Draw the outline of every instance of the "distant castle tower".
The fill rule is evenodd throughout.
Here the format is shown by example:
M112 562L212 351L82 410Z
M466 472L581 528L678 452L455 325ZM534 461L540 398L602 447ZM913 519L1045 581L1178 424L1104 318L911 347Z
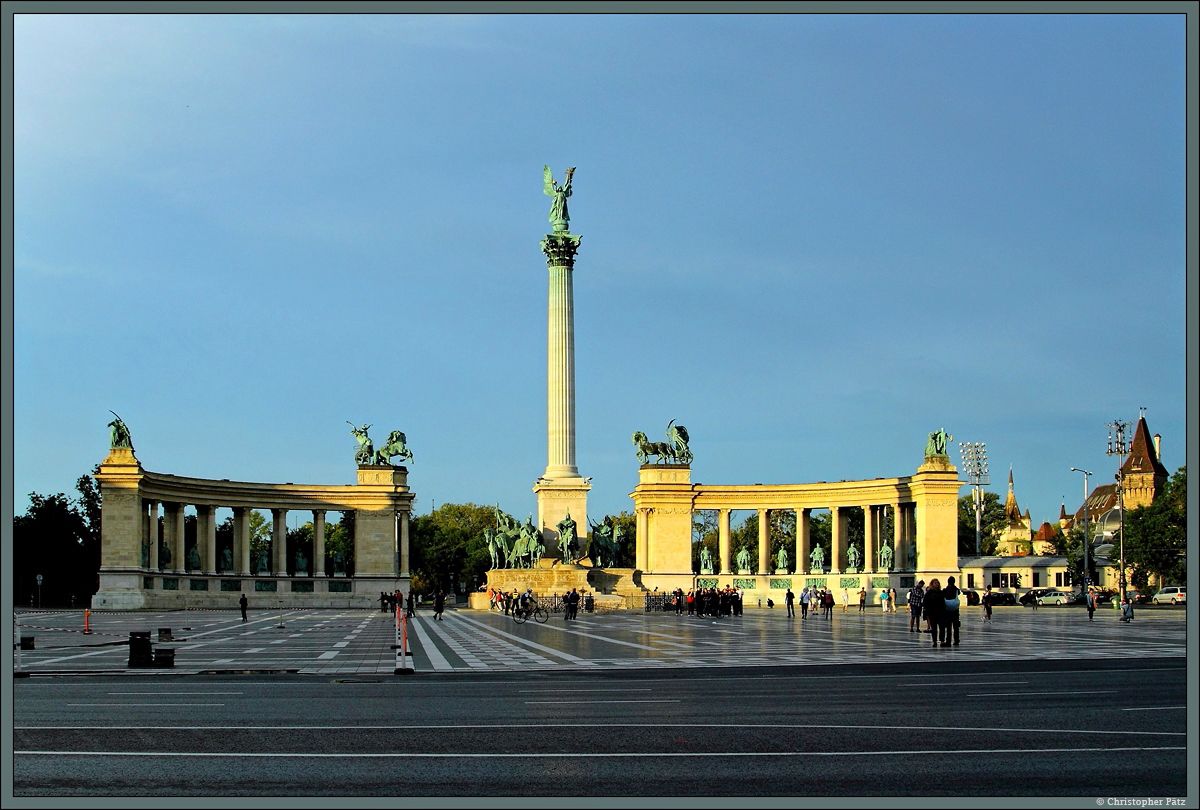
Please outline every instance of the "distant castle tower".
M1032 551L1032 533L1030 517L1028 511L1022 516L1015 497L1012 471L1010 467L1008 482L1008 489L1004 512L1006 520L1006 524L998 540L997 554L1005 556L1012 556L1028 554Z
M1143 412L1139 417L1129 454L1124 461L1120 469L1124 477L1125 491L1125 508L1129 510L1148 505L1160 495L1168 478L1167 468L1160 461L1160 451L1161 437L1156 434L1151 438Z

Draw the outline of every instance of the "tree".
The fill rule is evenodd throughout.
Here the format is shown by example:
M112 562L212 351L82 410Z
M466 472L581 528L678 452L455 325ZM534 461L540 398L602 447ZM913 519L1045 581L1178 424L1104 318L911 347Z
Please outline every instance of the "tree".
M980 551L982 555L995 555L998 543L998 538L1007 522L1003 504L996 493L984 491L980 536ZM976 520L973 494L968 494L958 498L958 553L962 556L973 556L975 552Z
M1162 495L1148 506L1141 506L1127 513L1125 518L1124 535L1125 560L1130 569L1130 580L1135 587L1144 590L1148 589L1150 576L1156 576L1163 583L1183 583L1186 579L1186 469L1184 465L1166 483Z
M471 503L461 504L445 503L428 515L414 517L410 524L410 536L412 589L420 593L428 593L441 589L453 594L457 582L463 581L468 588L474 589L483 579L490 564L490 557L484 537L484 530L496 528L495 508Z
M83 606L97 590L100 561L100 519L101 496L90 476L81 476L76 485L81 497L73 499L62 493L49 496L31 493L29 507L24 515L16 516L13 521L13 568L15 604L23 605L36 603L39 591L37 575L43 575L40 592L42 606Z

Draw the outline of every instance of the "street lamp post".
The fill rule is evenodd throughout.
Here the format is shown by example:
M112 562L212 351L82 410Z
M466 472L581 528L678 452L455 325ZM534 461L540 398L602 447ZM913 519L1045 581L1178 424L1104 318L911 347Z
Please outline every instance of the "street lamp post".
M1120 597L1123 602L1126 597L1126 573L1124 549L1124 518L1123 473L1120 465L1115 476L1117 484L1117 494L1120 522L1119 527L1120 549L1120 568L1119 585ZM1109 432L1107 455L1121 457L1123 466L1124 457L1130 452L1130 444L1125 437L1125 432L1131 423L1119 420L1115 420L1108 424Z
M1087 504L1089 492L1089 487L1088 483L1089 477L1092 473L1082 469L1073 467L1069 470L1083 473L1084 477L1083 521L1083 548L1084 552L1083 569L1084 580L1083 585L1083 592L1086 598L1087 588L1090 584L1090 573L1089 554L1090 538L1088 534L1088 519Z
M960 443L960 449L967 481L972 486L973 500L975 510L976 522L975 553L978 557L981 553L981 521L983 502L981 486L990 484L990 477L988 471L985 443Z

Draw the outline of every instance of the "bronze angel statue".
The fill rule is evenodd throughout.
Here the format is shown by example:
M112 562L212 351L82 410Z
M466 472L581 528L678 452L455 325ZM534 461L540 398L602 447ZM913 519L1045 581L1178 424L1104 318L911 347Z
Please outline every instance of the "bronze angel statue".
M560 187L554 179L550 169L547 164L544 168L544 193L552 198L552 204L549 219L555 232L564 232L568 230L569 216L566 198L571 196L571 180L576 167L571 167L566 170L566 180Z

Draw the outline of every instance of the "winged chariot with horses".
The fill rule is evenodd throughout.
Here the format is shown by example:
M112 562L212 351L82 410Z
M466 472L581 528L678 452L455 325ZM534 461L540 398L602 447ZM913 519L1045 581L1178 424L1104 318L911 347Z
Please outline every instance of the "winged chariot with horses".
M391 459L398 457L400 461L413 460L413 453L407 448L405 434L400 431L392 431L384 444L380 449L376 450L368 434L371 425L365 424L359 427L347 421L351 428L351 432L358 444L358 448L355 454L355 462L360 465L369 465L384 466L392 464Z
M667 442L650 442L645 433L638 431L633 434L632 439L640 464L648 464L651 456L655 456L658 464L689 464L693 459L693 455L688 446L689 438L686 428L682 425L676 425L672 419L666 430Z

